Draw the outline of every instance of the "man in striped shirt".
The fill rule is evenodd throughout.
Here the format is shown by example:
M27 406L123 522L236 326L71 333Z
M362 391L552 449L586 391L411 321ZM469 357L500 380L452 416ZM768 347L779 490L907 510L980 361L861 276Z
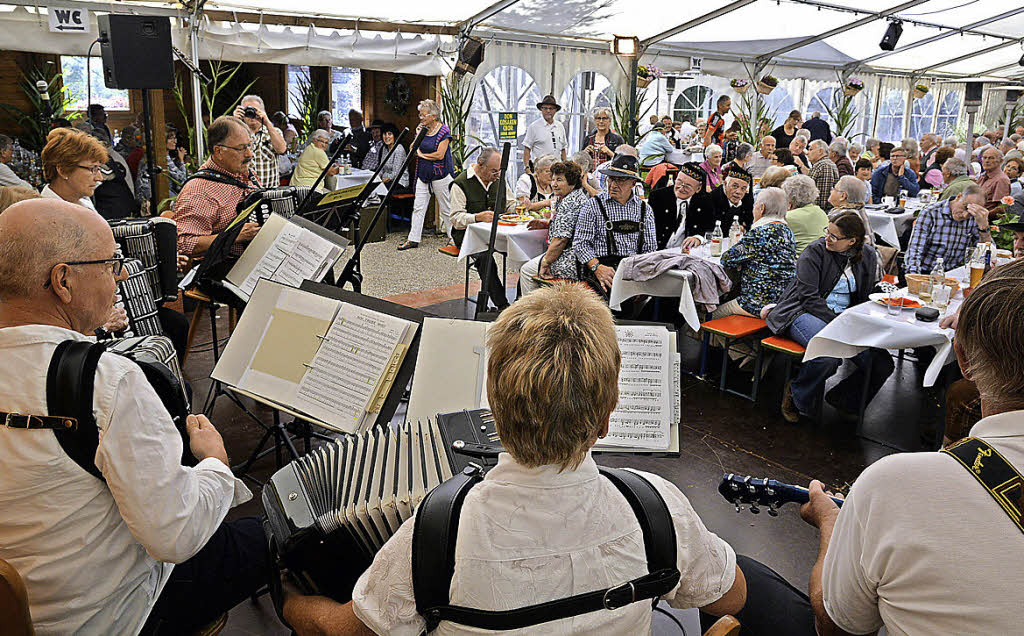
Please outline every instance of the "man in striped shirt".
M211 155L199 171L212 177L194 176L183 186L174 206L174 219L177 224L178 240L177 244L178 252L190 256L200 256L209 249L217 234L224 230L237 216L236 206L250 191L260 188L260 183L250 167L253 155L249 128L240 118L226 115L216 119L208 129L208 138ZM251 241L260 228L257 223L245 223L237 239L235 250L240 253L243 245Z

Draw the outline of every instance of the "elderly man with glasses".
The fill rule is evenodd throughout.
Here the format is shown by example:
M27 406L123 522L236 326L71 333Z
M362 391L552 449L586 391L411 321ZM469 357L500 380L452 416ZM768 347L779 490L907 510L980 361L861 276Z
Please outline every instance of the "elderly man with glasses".
M871 179L872 199L877 202L881 201L883 197L888 196L898 199L901 190L906 190L909 196L913 197L917 195L920 189L918 181L918 175L905 164L909 153L902 147L898 146L892 149L890 153L890 161L879 166L874 172Z
M287 151L287 146L282 133L271 121L265 111L263 99L257 95L245 95L235 109L234 116L245 122L252 135L251 141L253 154L252 167L260 181L265 187L276 187L280 180L278 157Z
M177 224L179 253L194 257L202 255L209 249L217 234L227 228L237 215L237 206L250 191L260 188L261 184L251 167L253 155L252 138L249 127L241 119L231 116L224 116L216 119L207 130L211 156L183 186L174 206L174 219ZM240 254L245 244L254 238L259 229L257 223L246 223L240 232L233 250Z

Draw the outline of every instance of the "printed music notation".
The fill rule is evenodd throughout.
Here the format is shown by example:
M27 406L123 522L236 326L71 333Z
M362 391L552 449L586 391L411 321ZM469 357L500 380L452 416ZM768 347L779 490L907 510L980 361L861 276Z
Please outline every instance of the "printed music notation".
M611 417L608 436L602 442L603 446L625 446L655 449L666 449L669 445L670 425L673 409L670 400L673 384L670 377L673 367L667 330L662 327L650 326L620 326L616 328L622 358L619 380L619 402Z

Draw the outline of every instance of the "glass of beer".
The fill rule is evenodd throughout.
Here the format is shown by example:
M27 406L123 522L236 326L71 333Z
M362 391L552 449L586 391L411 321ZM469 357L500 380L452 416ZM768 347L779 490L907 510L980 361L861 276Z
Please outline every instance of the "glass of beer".
M984 269L984 263L978 259L974 259L970 264L970 285L969 289L972 290L979 285L985 272Z

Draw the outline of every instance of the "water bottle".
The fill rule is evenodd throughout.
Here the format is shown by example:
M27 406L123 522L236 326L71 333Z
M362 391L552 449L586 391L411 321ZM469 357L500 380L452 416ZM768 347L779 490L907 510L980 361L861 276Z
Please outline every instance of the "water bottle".
M949 295L945 286L945 274L943 260L940 256L936 262L930 274L930 279L927 284L931 286L929 302L935 309L944 310L948 304Z
M944 284L945 280L945 274L943 258L942 257L938 257L934 266L930 274L932 285L935 286Z
M711 257L720 257L722 253L723 232L721 225L721 221L716 221L716 225L712 233L711 246Z
M729 237L729 241L730 247L737 245L741 240L743 236L743 230L738 218L738 215L734 215L730 228Z

